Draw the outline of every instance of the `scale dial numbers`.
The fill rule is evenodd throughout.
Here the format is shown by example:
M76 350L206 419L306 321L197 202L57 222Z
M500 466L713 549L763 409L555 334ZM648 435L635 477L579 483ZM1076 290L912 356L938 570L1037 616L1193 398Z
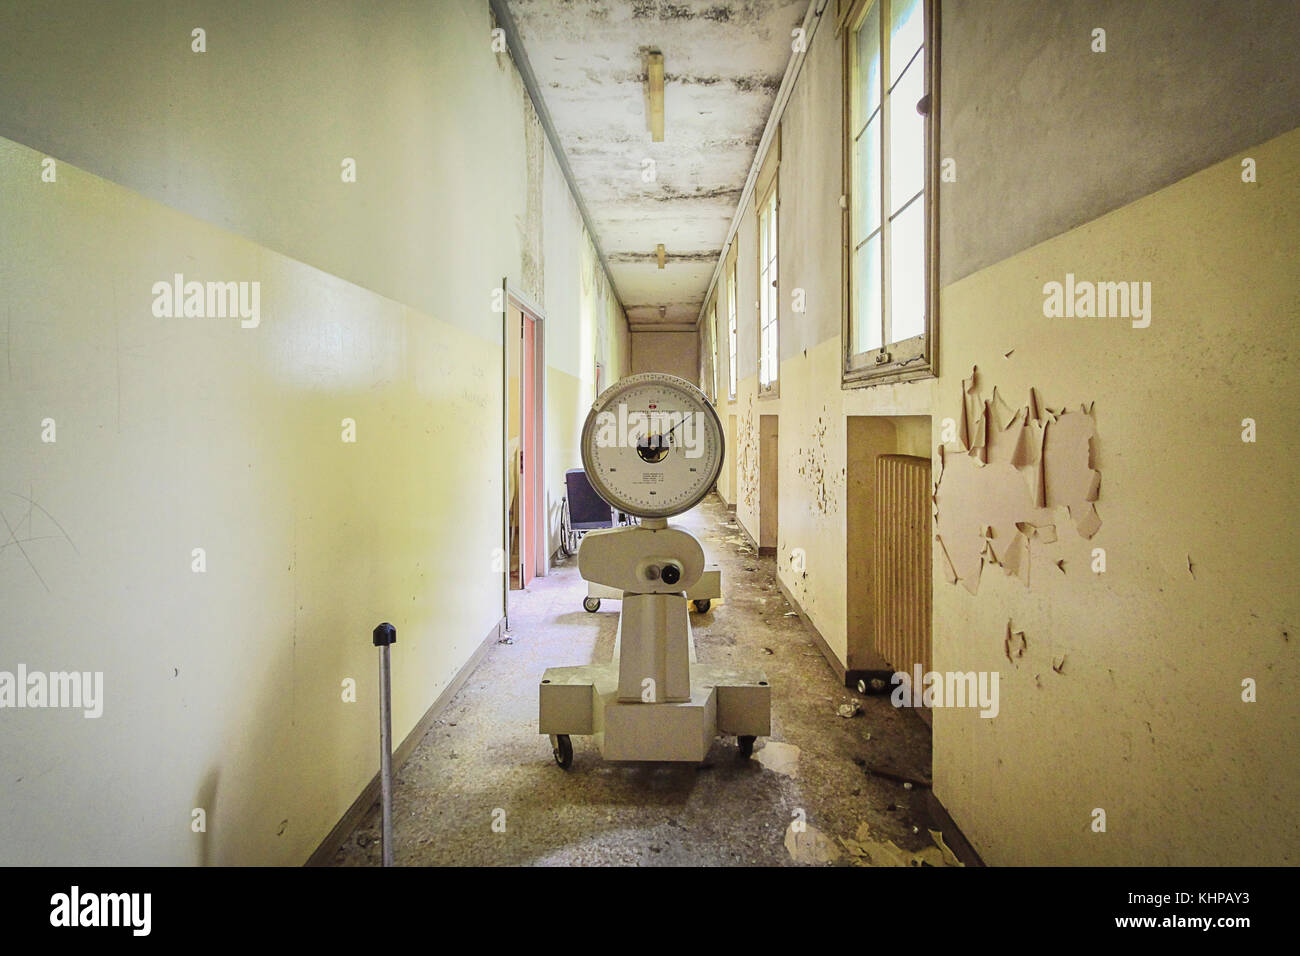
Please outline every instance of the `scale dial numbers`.
M581 446L584 468L595 491L615 508L643 518L669 517L685 512L700 502L713 489L724 459L724 442L720 421L711 403L697 387L678 377L662 373L643 373L622 379L596 399L584 425Z

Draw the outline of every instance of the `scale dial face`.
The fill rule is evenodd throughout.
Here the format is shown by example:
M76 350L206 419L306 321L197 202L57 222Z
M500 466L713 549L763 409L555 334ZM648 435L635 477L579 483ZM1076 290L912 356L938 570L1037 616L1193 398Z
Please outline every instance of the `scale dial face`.
M680 378L664 373L644 373L623 378L598 397L587 417L582 434L581 451L587 477L598 494L617 509L642 517L654 518L675 516L695 506L710 492L720 472L725 452L721 425L714 408L699 388Z

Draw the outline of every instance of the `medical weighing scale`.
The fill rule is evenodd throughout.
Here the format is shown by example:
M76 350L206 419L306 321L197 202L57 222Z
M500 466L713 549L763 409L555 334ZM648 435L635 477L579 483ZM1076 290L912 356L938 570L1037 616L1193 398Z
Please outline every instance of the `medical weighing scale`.
M548 668L539 686L539 733L549 735L557 764L567 769L572 763L572 735L593 735L604 759L614 761L702 761L718 734L737 736L741 755L750 756L756 737L770 735L770 686L762 670L701 663L696 657L687 603L705 574L704 551L696 538L684 529L670 526L667 519L693 508L713 489L725 454L722 426L707 396L689 382L666 373L644 373L624 378L600 395L587 416L581 439L582 462L592 486L612 507L640 517L640 524L590 531L584 537L578 553L580 575L590 583L620 592L622 601L613 659L609 664Z

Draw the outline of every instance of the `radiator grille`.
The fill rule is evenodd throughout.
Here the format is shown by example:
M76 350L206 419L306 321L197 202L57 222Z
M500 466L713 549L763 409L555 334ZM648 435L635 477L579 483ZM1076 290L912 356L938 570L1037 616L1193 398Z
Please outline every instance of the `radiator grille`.
M875 574L877 652L896 670L911 673L914 665L921 665L923 674L931 669L931 569L932 565L930 459L904 455L882 455L877 458L876 478L877 526Z

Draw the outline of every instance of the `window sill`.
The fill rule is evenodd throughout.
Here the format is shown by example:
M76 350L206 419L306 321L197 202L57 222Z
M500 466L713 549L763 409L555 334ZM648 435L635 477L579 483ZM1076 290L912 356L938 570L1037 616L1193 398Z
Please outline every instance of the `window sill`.
M929 363L918 359L904 364L892 364L876 367L842 370L842 390L868 387L885 384L893 384L938 377Z

